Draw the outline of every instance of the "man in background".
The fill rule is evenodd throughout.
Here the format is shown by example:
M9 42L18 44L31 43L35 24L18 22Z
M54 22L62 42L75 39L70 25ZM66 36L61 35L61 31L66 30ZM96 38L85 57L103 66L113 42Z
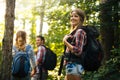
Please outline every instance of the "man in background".
M37 49L35 52L35 54L37 69L36 67L37 71L36 69L36 73L33 77L32 80L47 80L48 72L48 70L45 70L43 66L42 68L42 63L43 63L45 58L46 48L44 46L45 41L44 37L39 35L39 36L36 37L36 41Z

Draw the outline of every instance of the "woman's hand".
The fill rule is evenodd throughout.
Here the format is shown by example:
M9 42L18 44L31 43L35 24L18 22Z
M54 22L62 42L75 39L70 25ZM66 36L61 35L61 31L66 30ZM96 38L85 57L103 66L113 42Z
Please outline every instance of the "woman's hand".
M70 51L73 50L73 46L67 41L69 37L71 39L74 37L71 35L65 35L63 39L64 45L68 46L67 47Z
M73 37L70 35L65 35L63 39L63 42L67 41L68 38Z

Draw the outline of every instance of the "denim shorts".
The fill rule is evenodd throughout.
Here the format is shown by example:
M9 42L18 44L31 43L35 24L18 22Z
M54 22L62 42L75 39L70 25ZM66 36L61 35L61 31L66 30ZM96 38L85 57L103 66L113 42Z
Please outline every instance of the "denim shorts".
M84 70L83 66L81 64L71 63L67 63L66 68L66 74L68 74L79 75L83 74Z

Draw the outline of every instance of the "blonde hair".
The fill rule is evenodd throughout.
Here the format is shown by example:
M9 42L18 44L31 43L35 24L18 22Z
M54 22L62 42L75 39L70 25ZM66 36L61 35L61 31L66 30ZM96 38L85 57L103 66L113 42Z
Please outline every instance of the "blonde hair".
M26 32L24 31L18 31L16 34L16 41L15 46L16 46L18 50L25 50L26 40ZM22 38L22 42L23 41L22 43L24 44L20 45L18 43L18 38Z
M74 30L72 29L79 27L77 26L82 26L84 22L85 18L85 14L83 10L76 8L78 9L73 9L70 14L72 14L72 12L75 12L79 15L81 23L74 27L71 27L71 30Z

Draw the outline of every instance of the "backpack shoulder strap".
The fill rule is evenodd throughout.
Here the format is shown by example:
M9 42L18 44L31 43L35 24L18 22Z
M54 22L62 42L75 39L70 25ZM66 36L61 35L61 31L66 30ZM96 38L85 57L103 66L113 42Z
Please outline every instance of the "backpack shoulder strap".
M45 45L40 45L44 47L47 52L47 50L48 46L47 48Z
M83 29L86 33L87 28L86 30L87 26L80 26L82 27L78 26L78 28L71 32L70 35L74 35L75 33L78 29Z
M31 45L26 45L26 53L28 53L28 52L31 47Z
M18 52L18 48L17 50L16 46L13 46L13 50L16 52L14 53Z
M40 45L42 46L46 48L48 48L44 45Z

